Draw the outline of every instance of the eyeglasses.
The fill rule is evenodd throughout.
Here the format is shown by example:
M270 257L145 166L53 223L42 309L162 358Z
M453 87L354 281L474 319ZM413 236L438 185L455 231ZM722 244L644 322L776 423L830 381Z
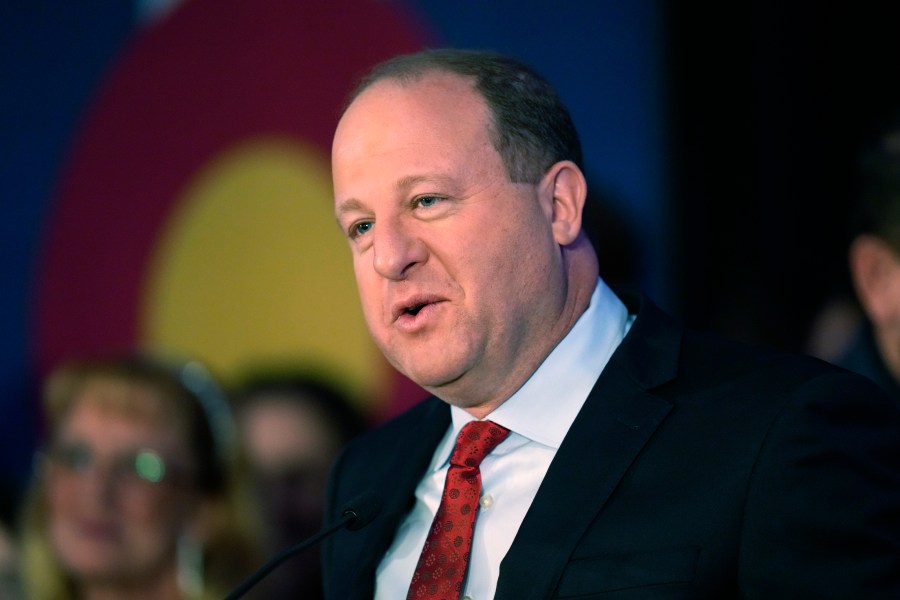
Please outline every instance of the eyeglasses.
M161 455L154 450L145 448L126 453L108 460L102 460L87 444L77 443L53 445L43 455L49 465L62 474L73 475L85 475L93 471L101 470L116 483L132 487L154 487L163 483L175 483L184 482L187 478L187 471L163 459Z

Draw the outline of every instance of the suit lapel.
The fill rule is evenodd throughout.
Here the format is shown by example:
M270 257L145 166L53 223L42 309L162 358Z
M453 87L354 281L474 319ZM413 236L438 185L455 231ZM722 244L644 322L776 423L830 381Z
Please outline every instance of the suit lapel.
M675 377L681 329L648 303L639 309L639 317L601 375L561 445L509 551L501 564L496 600L522 600L528 598L550 598L573 550L646 443L671 409L670 403L650 393L651 389ZM632 314L636 307L628 306Z
M360 533L365 533L364 539L359 540L360 554L363 564L357 571L357 579L353 587L353 599L371 599L374 595L375 570L389 547L401 522L413 505L415 489L432 459L434 450L450 425L450 413L448 405L432 397L424 401L427 405L422 419L407 432L410 441L403 450L394 452L390 465L385 472L390 474L379 492L385 503L381 515Z

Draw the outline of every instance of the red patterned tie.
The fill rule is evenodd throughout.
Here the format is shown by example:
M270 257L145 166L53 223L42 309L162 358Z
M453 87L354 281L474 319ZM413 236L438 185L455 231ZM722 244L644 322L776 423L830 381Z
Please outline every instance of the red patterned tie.
M422 599L458 600L463 588L472 541L475 518L478 510L481 490L481 478L479 466L483 458L489 453L509 434L509 430L489 421L472 421L465 425L458 436L451 458L440 505L431 526L416 568L407 596L407 600Z

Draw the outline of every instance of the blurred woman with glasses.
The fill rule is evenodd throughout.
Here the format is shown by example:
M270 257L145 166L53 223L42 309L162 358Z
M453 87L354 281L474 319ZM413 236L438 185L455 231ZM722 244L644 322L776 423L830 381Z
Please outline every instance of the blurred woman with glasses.
M257 566L259 525L242 474L233 421L218 386L198 362L173 365L140 357L69 363L51 374L45 386L44 403L48 441L37 462L37 473L25 507L22 547L22 578L28 600L103 599L189 600L222 597Z

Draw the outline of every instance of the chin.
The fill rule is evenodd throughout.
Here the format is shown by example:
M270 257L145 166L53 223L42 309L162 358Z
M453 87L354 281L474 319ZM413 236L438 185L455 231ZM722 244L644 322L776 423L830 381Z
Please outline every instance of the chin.
M67 570L74 578L82 581L103 582L116 581L121 578L119 574L120 570L119 566L111 564L107 561L94 562L90 561L80 561L75 564L70 564Z
M451 369L446 367L438 368L433 364L427 364L425 365L411 365L407 368L397 368L406 376L415 383L433 394L438 395L440 391L454 384L461 377L463 372L457 369Z

